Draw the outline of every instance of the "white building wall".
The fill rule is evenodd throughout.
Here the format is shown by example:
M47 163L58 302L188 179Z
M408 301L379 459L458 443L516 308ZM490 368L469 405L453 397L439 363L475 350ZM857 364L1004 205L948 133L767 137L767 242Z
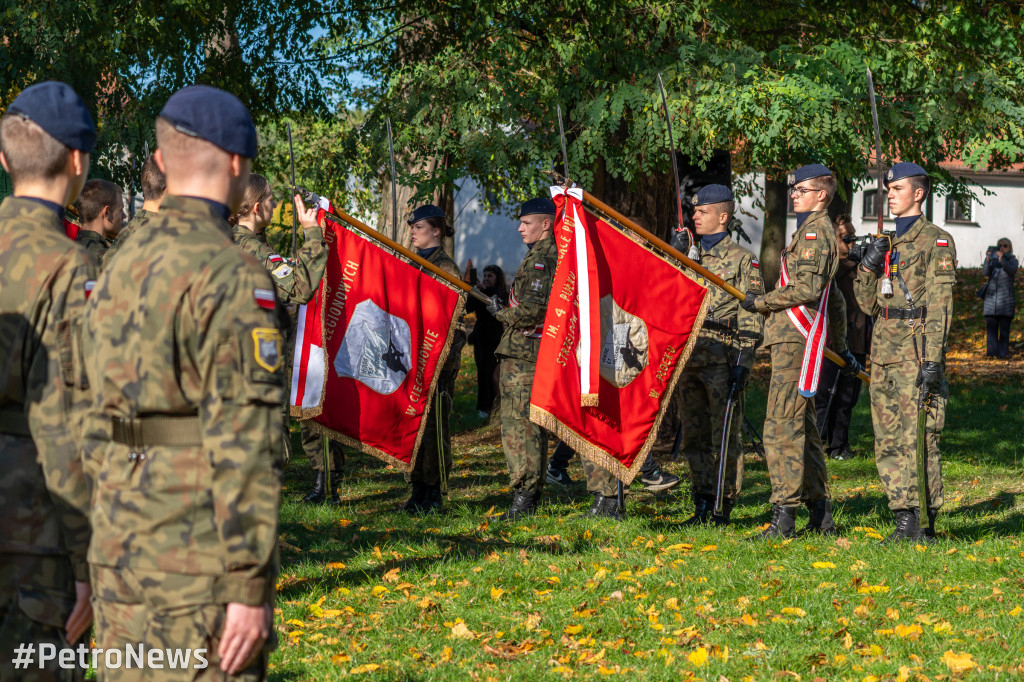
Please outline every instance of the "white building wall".
M464 179L461 183L461 189L456 191L454 201L455 259L460 268L465 268L468 259L472 259L474 266L480 275L486 265L497 264L502 268L509 283L525 256L527 251L518 232L519 221L514 216L519 206L503 206L499 213L491 213L486 210L481 190L472 180Z

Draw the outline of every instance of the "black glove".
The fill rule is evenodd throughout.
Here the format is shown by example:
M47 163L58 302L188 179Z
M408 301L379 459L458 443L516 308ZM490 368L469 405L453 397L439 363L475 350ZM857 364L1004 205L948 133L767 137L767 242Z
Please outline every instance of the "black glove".
M847 364L839 369L840 375L847 377L857 375L863 368L863 367L848 349L838 354Z
M749 312L758 312L756 307L754 303L756 296L752 293L748 292L744 300L740 302L740 306L745 310Z
M745 386L749 376L750 370L742 365L735 365L730 372L730 392L735 389L737 391L742 391Z
M672 247L684 254L687 254L690 244L689 233L685 230L681 229L677 229L673 231L670 243Z
M861 261L861 266L878 274L882 274L886 255L890 248L888 239L884 237L878 237L871 242L866 248Z
M941 366L938 362L930 361L926 361L921 364L915 386L920 387L919 409L923 408L930 396L935 396L939 395L943 374Z
M505 307L503 303L500 298L496 295L490 297L490 301L486 307L489 313L493 316L497 316L498 312Z

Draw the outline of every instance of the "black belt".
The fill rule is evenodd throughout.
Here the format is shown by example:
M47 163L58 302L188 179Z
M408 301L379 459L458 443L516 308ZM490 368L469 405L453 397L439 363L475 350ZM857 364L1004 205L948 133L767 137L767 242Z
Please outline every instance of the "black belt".
M736 330L737 326L737 322L736 318L718 318L706 317L704 322L703 329L724 332L731 332Z
M891 307L885 307L881 308L880 317L884 319L922 319L925 317L927 308L925 305L920 307L903 308Z
M22 437L31 437L31 433L26 415L23 408L2 408L0 411L0 433Z
M116 442L127 445L134 450L140 450L149 447L181 447L200 446L202 442L198 415L187 416L152 416L130 419L115 417L111 419L112 439Z

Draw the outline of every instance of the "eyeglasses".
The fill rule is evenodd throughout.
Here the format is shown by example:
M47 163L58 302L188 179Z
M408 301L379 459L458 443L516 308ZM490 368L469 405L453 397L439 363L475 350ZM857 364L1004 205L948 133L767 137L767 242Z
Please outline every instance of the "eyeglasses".
M1011 245L1004 243L1003 244L999 244L998 247L1000 249L1009 249Z
M808 193L812 192L825 191L823 190L807 188L794 188L796 187L790 189L790 194L791 196L795 195L801 197L801 198Z

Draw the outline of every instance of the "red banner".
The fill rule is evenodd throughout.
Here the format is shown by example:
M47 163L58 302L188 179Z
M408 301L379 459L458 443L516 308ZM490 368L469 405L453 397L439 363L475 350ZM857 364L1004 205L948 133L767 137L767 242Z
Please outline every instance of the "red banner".
M323 281L313 301L300 309L293 368L291 393L292 415L312 420L315 430L397 465L404 471L412 470L439 369L443 366L465 302L459 290L393 254L372 240L325 216L324 237L329 247L329 257Z
M547 311L531 399L531 420L549 430L563 441L628 484L636 476L656 438L658 426L706 315L708 290L689 277L678 263L648 248L640 238L628 235L586 209L580 190L556 187L551 190L558 210L554 234L559 250L559 262ZM589 390L596 393L597 400L582 400L592 365L597 365L600 379ZM590 318L592 327L581 334L581 320Z

